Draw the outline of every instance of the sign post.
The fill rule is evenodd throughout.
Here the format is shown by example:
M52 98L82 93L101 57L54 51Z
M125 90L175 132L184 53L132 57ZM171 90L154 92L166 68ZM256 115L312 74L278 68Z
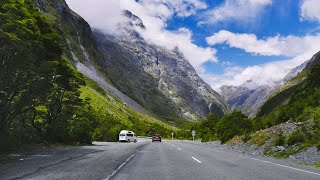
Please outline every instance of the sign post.
M174 132L171 133L172 139L173 141L173 138Z
M196 131L194 130L192 130L192 134L193 140L194 142L194 138L196 134Z

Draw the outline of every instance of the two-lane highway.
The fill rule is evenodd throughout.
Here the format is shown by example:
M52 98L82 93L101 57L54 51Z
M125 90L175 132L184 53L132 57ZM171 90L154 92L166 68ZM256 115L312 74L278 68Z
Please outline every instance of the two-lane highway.
M114 179L150 180L181 179L181 180L188 179L234 179L236 180L241 179L245 180L250 179L256 180L257 179L275 179L279 180L290 179L295 179L299 180L306 179L320 179L320 171L315 168L311 168L302 166L294 167L278 163L254 158L231 152L223 152L208 147L190 143L184 143L177 141L165 141L162 143L152 143L136 154L132 160L125 165L113 178Z
M64 147L41 149L26 152L21 155L15 160L4 163L0 161L0 179L90 179L141 180L157 180L176 179L180 180L197 179L255 179L279 179L283 180L288 179L295 179L299 180L306 179L320 179L320 169L297 165L287 164L281 160L265 159L246 156L235 152L226 152L213 149L205 145L190 142L172 141L165 141L152 143L150 139L139 139L139 143L98 143L94 146L70 147Z

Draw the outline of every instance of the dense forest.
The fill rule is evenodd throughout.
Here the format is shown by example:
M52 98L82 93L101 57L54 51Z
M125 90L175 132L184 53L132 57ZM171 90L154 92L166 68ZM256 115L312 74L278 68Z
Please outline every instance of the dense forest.
M208 114L207 118L198 122L188 124L181 130L177 132L177 138L182 139L191 139L191 131L194 130L196 131L196 138L204 142L219 140L224 143L235 136L239 136L247 134L253 131L252 122L246 115L239 111L234 111L221 118L220 118L214 113Z

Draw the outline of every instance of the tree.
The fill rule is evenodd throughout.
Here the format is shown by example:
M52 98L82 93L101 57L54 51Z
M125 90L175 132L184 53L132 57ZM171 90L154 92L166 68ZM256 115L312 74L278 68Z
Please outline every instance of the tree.
M69 66L66 61L62 57L62 49L60 45L61 38L46 20L34 7L30 0L9 0L0 2L0 89L0 147L6 147L10 141L24 142L34 138L34 129L40 139L54 141L59 141L64 139L64 135L68 132L67 128L77 108L82 103L78 91L79 85L83 83L81 79Z
M216 127L216 133L218 138L223 142L225 142L230 139L237 135L242 135L251 131L252 127L251 121L248 118L248 117L241 112L239 111L233 111L233 112L222 118L219 122Z

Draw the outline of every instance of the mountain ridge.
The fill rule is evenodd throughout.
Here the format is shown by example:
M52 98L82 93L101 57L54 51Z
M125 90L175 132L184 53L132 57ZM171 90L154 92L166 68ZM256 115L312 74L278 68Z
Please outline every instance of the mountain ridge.
M288 82L292 79L296 77L307 65L308 61L305 62L289 71L285 77L281 80L271 85L252 85L251 86L252 82L245 83L239 86L227 86L225 85L220 87L220 91L222 96L224 97L228 104L231 109L236 109L240 110L249 116L255 116L258 112L263 104L276 92L280 90Z
M145 106L150 108L157 112L161 117L165 112L161 112L161 108L165 108L170 107L166 111L188 119L194 120L205 117L208 113L213 112L221 116L228 112L228 109L220 95L216 92L198 76L194 69L181 52L177 48L173 50L147 43L140 34L131 27L126 27L122 36L118 36L104 33L98 30L94 30L95 35L100 48L105 55L105 61L101 64L108 64L104 66L106 75L108 74L115 86L123 92L127 93L132 98ZM137 26L135 23L130 23L131 26L136 26L139 28L146 28L140 20ZM128 11L125 11L129 18L134 17L133 21L139 18ZM123 77L129 74L137 79L137 81L129 77ZM158 97L156 104L152 96ZM157 107L151 107L158 103ZM139 83L139 87L134 85Z

